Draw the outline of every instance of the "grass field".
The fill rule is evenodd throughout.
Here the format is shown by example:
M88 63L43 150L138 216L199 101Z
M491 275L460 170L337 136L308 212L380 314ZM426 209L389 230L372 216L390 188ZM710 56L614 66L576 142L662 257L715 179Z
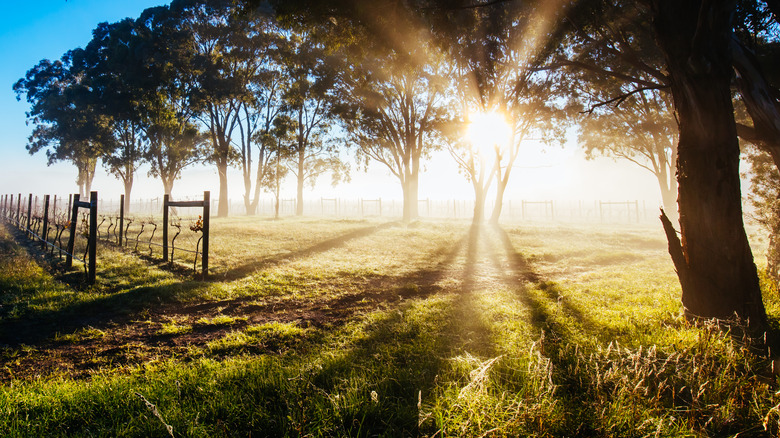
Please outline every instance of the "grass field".
M79 267L65 273L56 261L41 257L10 227L0 227L0 436L735 436L776 436L780 425L780 397L772 360L713 326L691 327L681 315L680 292L660 226L509 225L476 229L463 221L423 221L408 225L378 220L287 219L278 221L241 217L212 221L211 280L198 282L183 268L174 269L126 249L100 246L97 285L83 286ZM775 325L780 312L777 289L766 283L765 303Z

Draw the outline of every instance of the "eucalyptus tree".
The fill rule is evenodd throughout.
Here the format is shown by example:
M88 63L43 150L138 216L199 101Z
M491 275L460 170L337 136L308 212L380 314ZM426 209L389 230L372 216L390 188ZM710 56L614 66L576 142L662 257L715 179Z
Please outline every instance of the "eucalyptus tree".
M101 157L104 166L109 173L122 180L125 194L125 211L129 211L131 192L136 172L142 163L146 144L143 137L142 118L140 108L143 95L134 76L138 72L134 67L136 63L132 53L137 43L134 31L134 20L128 18L116 23L100 23L93 32L93 38L87 45L77 61L82 65L83 73L89 79L91 91L97 95L97 104L94 109L108 118L113 141L105 149Z
M242 116L238 124L239 136L238 135L239 154L244 186L244 203L247 214L256 214L260 196L268 172L277 174L278 160L273 161L278 149L274 136L275 124L283 114L284 105L283 100L287 79L281 60L286 49L286 33L268 14L256 13L247 34L241 35L243 40L236 45L252 51L243 56L245 70L248 76L246 83L248 94L240 109ZM254 159L257 163L253 175Z
M559 10L539 2L492 2L474 5L468 2L456 1L446 5L435 2L424 10L433 24L441 46L448 48L449 55L456 67L455 79L461 111L460 119L469 124L481 121L495 124L494 129L509 131L499 139L492 133L482 133L495 138L487 151L483 145L477 156L493 164L476 164L473 145L466 156L457 160L461 166L467 165L466 172L475 188L475 222L481 222L486 193L492 180L496 180L496 197L490 221L497 224L503 208L503 201L508 183L517 159L521 156L524 142L531 135L540 138L546 143L561 142L566 125L559 87L560 73L537 68L549 59L556 47L552 42L558 38L552 34ZM483 167L494 173L493 177L477 177ZM479 180L488 185L476 184ZM484 117L494 117L492 122Z
M195 119L196 107L192 100L195 92L199 85L195 79L197 72L193 67L195 54L194 49L193 34L181 26L181 16L166 6L146 9L135 22L133 29L134 38L130 46L126 65L134 71L126 78L132 82L146 146L143 159L150 165L149 175L161 179L165 195L171 193L175 182L185 168L202 160L205 139Z
M303 215L303 192L306 184L314 186L319 176L329 172L334 185L343 179L348 178L348 168L339 156L337 145L329 135L334 118L333 106L337 99L335 91L336 75L336 57L328 54L323 35L310 28L290 32L288 48L285 52L284 62L288 83L284 95L284 108L291 121L294 140L290 146L291 161L287 164L290 172L296 179L297 196L296 215Z
M209 1L179 0L171 3L170 10L177 21L177 29L190 37L186 48L192 55L186 64L180 67L185 70L184 76L191 84L188 97L197 119L205 128L208 133L210 144L204 158L216 165L219 178L219 196L217 215L221 217L228 216L228 196L227 173L229 166L236 162L237 154L232 144L234 131L238 126L241 102L245 94L238 85L239 79L232 74L229 50L230 46L230 35L238 33L242 24L232 19L235 12L234 2L217 0Z
M35 126L26 146L31 155L45 149L49 164L59 161L69 161L76 165L78 172L77 182L80 194L84 195L90 191L95 172L97 161L110 141L109 120L98 111L95 96L87 82L88 78L78 68L74 68L74 60L83 56L83 49L68 51L59 61L42 60L27 72L25 76L16 82L13 87L19 100L24 96L31 107L27 114L28 122Z
M735 316L747 320L754 334L760 335L768 326L756 269L743 224L740 187L739 150L731 89L734 62L729 50L733 35L735 3L729 2L716 2L656 0L651 3L651 16L655 35L665 58L679 129L678 159L679 205L682 242L668 220L664 221L670 252L682 286L682 302L687 314L696 317L731 319Z
M354 60L345 67L339 81L339 103L336 107L349 138L358 148L358 158L367 167L370 161L381 163L400 181L403 195L403 221L408 222L418 217L418 191L421 162L442 146L441 131L448 117L449 64L445 61L443 53L435 46L410 42L403 47L385 48L376 46L355 48ZM417 38L424 39L418 32Z
M272 194L274 201L273 211L275 220L279 218L281 188L283 182L289 173L289 168L288 164L292 161L294 148L289 145L293 142L292 120L285 114L283 114L274 119L273 125L269 130L265 131L263 141L267 148L269 159L266 165L262 180L259 185L266 191Z
M677 184L676 173L677 145L677 128L669 95L656 90L646 90L626 97L619 105L591 108L579 121L579 142L584 148L588 157L599 154L629 161L653 174L657 180L660 191L663 209L673 222L677 222ZM606 97L595 97L603 101L614 95L591 89Z
M619 0L581 0L566 14L570 38L557 63L620 81L624 84L620 94L597 104L619 104L630 96L650 90L667 90L671 97L678 134L677 162L678 204L681 240L666 214L661 217L669 244L669 250L682 286L682 303L686 314L692 318L715 318L727 320L737 317L748 321L754 334L760 334L767 326L756 269L744 228L740 192L739 153L731 87L734 69L738 72L744 90L747 82L766 92L764 84L747 74L734 51L736 36L734 32L736 1L720 2L653 0L626 2ZM757 116L751 114L755 125Z

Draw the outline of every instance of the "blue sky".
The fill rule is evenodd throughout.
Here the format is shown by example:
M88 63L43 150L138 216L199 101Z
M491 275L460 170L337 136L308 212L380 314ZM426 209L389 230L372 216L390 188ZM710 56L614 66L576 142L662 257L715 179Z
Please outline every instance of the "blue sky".
M168 3L160 0L107 1L103 0L42 0L28 2L6 1L0 17L0 108L0 193L69 194L77 191L75 168L67 162L47 167L44 152L29 156L25 147L31 128L25 124L26 101L17 102L12 85L43 58L58 59L68 50L86 45L90 41L92 31L100 21L114 22L127 17L137 17L146 8ZM582 151L571 141L564 147L543 148L537 144L527 144L528 154L522 158L510 183L508 199L544 200L553 198L578 200L595 199L612 200L645 199L651 202L658 199L657 185L651 175L631 165L615 163L610 160L584 161ZM401 198L400 184L381 166L371 165L367 174L353 168L351 184L334 188L324 179L315 191L307 194L310 200L324 197L365 198ZM473 191L446 153L438 153L426 165L427 171L420 180L420 199L473 199ZM204 190L218 191L218 179L212 166L204 165L185 170L183 178L174 185L173 196L196 196ZM134 197L153 198L162 192L161 183L146 177L146 168L137 175L133 191ZM122 190L122 184L99 168L93 186L104 197L118 197ZM243 190L240 174L234 170L229 176L230 198L240 200ZM291 180L289 192L284 197L294 197L294 184Z
M68 50L86 45L91 38L91 33L98 23L106 21L113 22L128 17L137 17L147 7L158 6L167 3L160 0L109 1L101 0L35 0L5 2L0 19L0 72L0 182L3 192L45 190L44 186L60 183L60 178L65 176L70 183L76 178L69 165L46 167L43 153L30 157L24 147L31 128L25 125L25 115L28 105L24 100L18 103L12 85L43 58L58 59ZM42 186L32 178L33 173L50 182Z

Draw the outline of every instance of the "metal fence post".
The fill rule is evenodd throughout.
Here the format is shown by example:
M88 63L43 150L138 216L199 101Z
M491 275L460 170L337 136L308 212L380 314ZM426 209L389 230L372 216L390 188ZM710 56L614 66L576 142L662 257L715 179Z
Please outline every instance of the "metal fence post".
M202 276L205 281L208 274L209 254L209 244L210 222L210 191L204 191L203 214L203 235Z
M168 230L169 212L168 214L169 206L169 194L165 194L163 201L163 228L162 232L163 234L162 238L163 242L162 245L163 257L163 261L168 261Z
M74 249L76 229L78 218L78 204L80 196L79 194L74 194L68 199L72 199L71 217L70 226L70 232L67 246L66 257L66 263L65 261L66 268L72 268L72 256Z
M32 208L33 194L31 193L30 192L29 196L27 208L27 213L26 230L25 232L29 237L31 224Z
M97 236L97 221L98 199L98 192L92 191L90 194L90 215L89 238L89 252L88 275L88 284L94 284L96 280L96 258Z
M48 223L49 209L50 195L44 195L44 207L43 224L41 233L42 241L42 247L44 248L46 247L48 231Z
M120 197L120 206L119 227L119 231L120 229L119 236L118 244L121 248L123 240L124 222L124 212L125 200L125 196L123 193Z

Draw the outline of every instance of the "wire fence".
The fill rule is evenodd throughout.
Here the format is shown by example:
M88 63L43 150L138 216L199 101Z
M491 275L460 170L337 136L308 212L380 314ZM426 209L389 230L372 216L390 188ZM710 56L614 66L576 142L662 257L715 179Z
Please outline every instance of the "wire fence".
M506 221L541 221L607 223L631 223L656 221L659 213L660 203L637 200L537 200L510 199L503 202L500 219ZM303 215L313 217L362 218L380 217L395 218L403 216L403 201L398 199L374 198L329 198L322 197L303 200ZM417 204L418 216L422 218L461 219L470 219L474 212L474 201L458 199L426 199L419 199ZM275 217L275 199L259 199L254 215L268 217ZM295 198L279 199L279 217L288 217L296 215L298 203ZM227 203L229 216L247 216L247 209L243 201L231 199ZM495 201L487 201L485 207L485 213L489 218L495 206ZM211 211L218 211L219 199L211 200ZM157 205L153 201L139 201L139 205ZM159 207L157 214L163 209Z
M97 192L92 192L91 202L80 202L78 195L60 196L47 195L40 197L32 195L10 194L0 196L0 216L8 222L22 231L32 240L39 242L49 255L65 261L67 269L74 260L83 264L90 283L94 282L94 255L98 242L119 247L173 264L191 265L196 272L200 255L202 276L206 277L208 270L208 196L206 191L204 200L172 202L167 214L150 212L146 215L126 215L122 196L118 202L97 202ZM199 214L185 207L199 206L203 209ZM139 205L155 206L154 202L139 201ZM173 231L170 239L166 239L168 225ZM89 212L79 211L79 207L91 208ZM179 214L186 209L189 214Z

